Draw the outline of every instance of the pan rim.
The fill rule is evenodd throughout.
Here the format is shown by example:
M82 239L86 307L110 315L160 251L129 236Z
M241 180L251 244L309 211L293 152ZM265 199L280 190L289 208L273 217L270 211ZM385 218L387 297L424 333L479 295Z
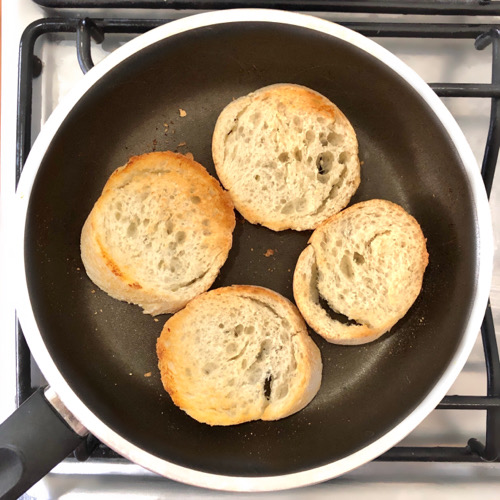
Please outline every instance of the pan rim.
M410 68L397 57L373 41L345 27L313 16L269 9L232 9L198 14L170 22L139 36L113 52L81 79L50 116L34 144L23 171L16 194L14 245L17 275L20 280L16 298L18 315L29 346L46 379L67 407L89 431L121 455L154 472L184 483L213 489L231 491L276 491L314 484L339 476L372 460L396 444L413 430L441 401L462 369L471 351L480 328L489 295L493 265L493 236L490 209L477 163L464 135L450 112L425 82ZM159 458L133 444L102 422L74 392L51 357L38 327L30 301L24 251L26 220L31 191L43 157L63 121L83 96L107 73L117 65L139 51L165 38L201 27L234 22L268 22L306 28L343 40L377 59L397 73L424 99L446 130L462 161L476 210L474 215L477 229L478 253L478 268L474 283L474 296L468 323L459 345L446 369L434 386L414 410L398 424L374 442L354 453L337 461L312 469L283 475L252 477L218 475L187 468Z

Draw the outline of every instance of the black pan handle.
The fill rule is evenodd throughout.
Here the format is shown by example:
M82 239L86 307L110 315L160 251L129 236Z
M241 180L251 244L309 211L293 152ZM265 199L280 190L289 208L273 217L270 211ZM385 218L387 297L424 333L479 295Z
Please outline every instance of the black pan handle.
M39 389L28 399L4 422L0 426L0 500L16 499L29 489L32 485L41 479L56 465L70 454L85 438L86 430L82 427L76 432L66 422L44 395L44 389Z

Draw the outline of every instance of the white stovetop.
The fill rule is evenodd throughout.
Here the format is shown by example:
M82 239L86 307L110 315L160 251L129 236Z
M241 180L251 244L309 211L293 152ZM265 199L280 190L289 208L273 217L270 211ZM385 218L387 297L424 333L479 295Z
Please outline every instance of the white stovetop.
M482 497L499 498L500 464L370 463L336 480L298 490L268 494L234 494L217 492L191 487L160 478L134 465L113 467L107 475L93 464L85 463L76 468L70 464L63 464L29 491L30 497L41 499L116 498L190 498L285 499L294 498L325 499L335 495L337 499L357 498L361 495L368 499L409 499L424 498L457 499ZM15 321L12 288L15 284L9 263L14 257L10 252L8 236L10 232L8 212L14 195L15 132L18 42L23 29L31 21L47 15L30 0L12 0L3 4L2 41L2 112L0 186L0 423L15 409L14 325ZM420 74L427 82L488 82L490 78L490 48L480 53L473 49L471 40L453 41L377 39L377 41L396 54ZM45 64L42 76L36 81L34 99L42 91L47 97L34 124L34 136L58 102L71 87L72 83L82 77L76 60L74 42L60 38L44 39L35 50ZM463 446L471 436L484 441L485 412L434 411L402 444L407 445L452 445ZM486 99L447 99L445 102L464 131L479 163L482 158L488 123L490 102ZM486 387L482 346L479 340L468 362L449 394L485 394ZM500 255L496 252L491 298L497 331L500 332ZM493 215L495 240L500 242L500 178L496 175L490 204ZM93 58L96 63L126 39L117 39L93 50ZM126 14L158 18L158 12L133 11ZM360 20L360 16L330 15L331 20ZM492 22L492 20L456 18L455 22ZM384 20L409 21L417 18L384 16ZM95 17L107 14L99 11ZM433 22L445 22L434 17Z

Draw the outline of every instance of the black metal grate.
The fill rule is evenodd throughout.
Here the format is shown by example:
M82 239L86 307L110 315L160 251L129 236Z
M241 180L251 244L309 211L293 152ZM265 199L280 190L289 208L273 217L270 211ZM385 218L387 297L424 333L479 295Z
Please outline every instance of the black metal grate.
M98 7L117 8L185 9L198 10L204 10L236 8L273 8L285 10L364 13L407 14L436 15L500 15L500 1L492 0L395 0L254 0L35 0L38 4L49 7L80 8L94 8Z
M492 44L492 82L488 84L465 84L437 83L429 84L440 97L468 97L491 98L491 108L489 129L481 171L488 195L490 194L500 147L500 26L488 24L387 23L371 22L341 23L352 29L370 37L432 38L471 39L479 51ZM16 183L19 178L31 144L32 81L41 74L42 63L34 54L35 41L42 35L52 33L75 33L78 60L84 73L93 66L91 55L91 38L97 43L102 42L106 34L115 33L140 34L169 21L165 20L107 19L47 18L36 21L27 27L21 39L19 69L17 134ZM377 459L387 461L500 462L500 364L491 308L489 302L481 329L487 376L487 396L470 396L464 395L446 396L437 409L487 410L485 444L472 437L463 447L394 447ZM16 332L17 362L17 401L20 405L33 391L31 380L31 355L19 325ZM91 436L85 445L75 452L77 460L118 458L117 454ZM461 2L435 2L430 10L419 13L434 14L438 5L442 6L441 14L448 14L451 3L472 10L469 14L483 14L486 7L495 7L500 15L500 2L465 1ZM399 13L407 13L409 2L339 2L325 0L312 3L302 0L302 9L321 3L323 7L336 4L331 10L338 10L340 4L364 4L366 12L374 12L373 5L400 5ZM84 6L90 4L140 6L156 2L129 2L125 0L89 1L63 1L39 0L39 3L61 6ZM174 4L192 8L192 4L205 7L209 4L233 6L234 2L184 2L179 0ZM300 11L298 2L289 0L287 4ZM167 2L169 8L174 2Z

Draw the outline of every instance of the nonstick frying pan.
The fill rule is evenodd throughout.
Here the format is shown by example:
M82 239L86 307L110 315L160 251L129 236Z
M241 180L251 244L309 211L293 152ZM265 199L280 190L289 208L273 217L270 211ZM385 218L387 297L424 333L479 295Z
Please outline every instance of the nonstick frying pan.
M477 165L460 129L439 99L411 69L372 41L335 24L304 15L264 10L238 10L201 14L167 24L124 45L88 73L46 123L29 156L18 189L18 219L19 316L31 350L51 386L50 399L65 416L70 415L121 455L165 476L191 484L227 490L275 490L310 484L340 475L378 456L408 434L440 401L460 371L476 339L486 304L492 268L492 235L489 208ZM322 387L313 402L301 412L276 422L253 422L231 427L212 427L196 422L174 406L161 386L154 345L167 316L156 321L136 307L110 298L87 278L80 259L79 239L82 226L110 173L133 155L158 149L188 151L215 176L211 155L211 136L218 114L230 100L263 86L280 82L300 83L320 92L337 104L349 118L358 134L363 179L352 203L373 198L385 198L401 205L419 221L426 237L430 259L421 294L407 315L388 334L364 346L333 346L310 332L322 353L324 367ZM266 286L292 299L292 276L296 260L311 232L274 232L241 220L235 228L233 249L214 286L249 284ZM43 438L45 453L32 463L44 474L54 463L39 464L42 459L59 460L81 439L63 423L41 395L34 404L47 414L44 428L31 432L29 445L10 444L9 459L16 467L15 446L36 450ZM12 434L16 414L7 423ZM47 446L48 433L57 441Z

